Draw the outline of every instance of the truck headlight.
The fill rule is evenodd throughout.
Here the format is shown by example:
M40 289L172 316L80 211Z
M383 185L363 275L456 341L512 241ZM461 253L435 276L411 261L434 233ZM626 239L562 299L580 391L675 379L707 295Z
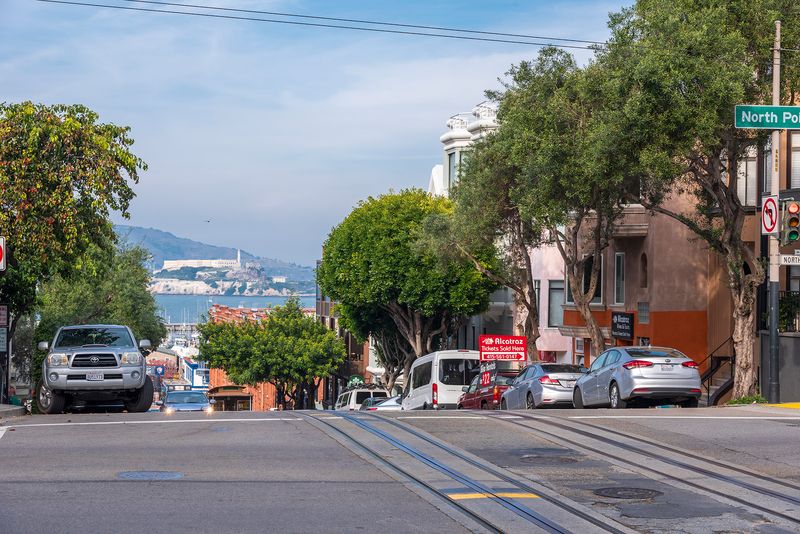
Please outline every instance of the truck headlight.
M126 352L121 355L120 364L123 365L140 365L142 360L142 355L138 352Z
M52 353L47 356L47 365L50 367L65 367L69 365L69 358L67 354L61 353Z

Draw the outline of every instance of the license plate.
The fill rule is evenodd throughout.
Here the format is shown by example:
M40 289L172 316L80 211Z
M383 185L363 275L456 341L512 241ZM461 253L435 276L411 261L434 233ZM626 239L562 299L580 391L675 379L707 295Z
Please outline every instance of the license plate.
M104 374L100 372L88 372L86 375L86 380L89 381L102 381L104 378Z
M664 371L672 371L673 367L672 365L666 364L662 364L661 366L661 370Z

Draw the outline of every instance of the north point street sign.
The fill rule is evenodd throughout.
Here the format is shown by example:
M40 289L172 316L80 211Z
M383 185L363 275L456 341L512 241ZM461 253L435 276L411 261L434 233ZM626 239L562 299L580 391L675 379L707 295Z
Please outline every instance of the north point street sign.
M776 106L754 105L735 105L735 128L764 129L795 129L800 128L800 106Z

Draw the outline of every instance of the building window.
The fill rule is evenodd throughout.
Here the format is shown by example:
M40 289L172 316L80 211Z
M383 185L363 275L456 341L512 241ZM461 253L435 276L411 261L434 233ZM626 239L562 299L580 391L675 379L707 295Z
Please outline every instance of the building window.
M615 279L614 298L615 304L624 304L625 300L625 253L615 253Z
M563 305L565 301L564 298L564 282L561 280L549 280L548 285L548 296L549 300L548 313L548 327L557 327L563 325Z
M642 253L640 260L640 288L648 288L648 263L646 253Z
M583 338L575 338L575 351L576 355L583 355L584 353L584 342Z
M455 184L457 176L457 155L455 151L448 153L448 165L447 186L448 190Z
M599 255L600 267L597 283L595 290L594 296L591 301L592 304L602 304L604 274L603 261L603 256ZM588 257L584 263L583 276L583 292L588 294L591 278L591 274L593 266L594 257ZM566 288L566 302L569 304L574 304L571 288L568 280L567 279Z
M649 346L651 345L651 341L650 337L639 337L638 340L638 345L641 346Z
M796 189L800 188L800 131L791 131L791 148L790 171L790 189Z
M788 289L795 292L800 291L800 266L788 266Z
M757 160L755 148L751 148L749 152L738 161L737 178L737 192L740 203L744 206L748 206L755 207L757 202Z
M540 304L540 300L541 282L540 280L534 280L535 303L536 307L537 314L540 318L542 316Z
M649 324L649 302L638 302L637 308L638 314L638 320L639 324Z

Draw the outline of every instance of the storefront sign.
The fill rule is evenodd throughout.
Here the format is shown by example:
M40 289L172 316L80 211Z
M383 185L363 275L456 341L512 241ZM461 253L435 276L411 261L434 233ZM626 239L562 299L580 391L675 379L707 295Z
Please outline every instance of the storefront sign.
M614 338L626 340L633 340L634 320L634 314L632 313L612 312L612 316L611 333Z
M0 327L7 327L9 326L8 321L8 306L6 305L0 305Z
M480 361L510 360L523 361L526 359L526 336L485 335L479 336Z
M481 387L486 387L491 385L492 377L493 373L496 372L497 366L496 361L487 362L481 363L480 368L481 373L480 384Z

